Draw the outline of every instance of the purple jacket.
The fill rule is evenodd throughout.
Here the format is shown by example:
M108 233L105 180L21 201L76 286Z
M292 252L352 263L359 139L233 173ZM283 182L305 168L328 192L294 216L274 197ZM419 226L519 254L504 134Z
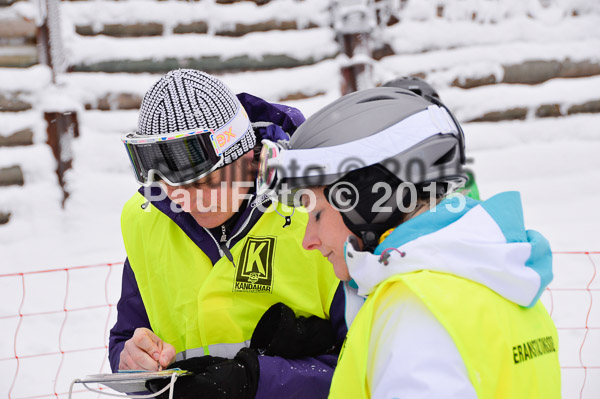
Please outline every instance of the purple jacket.
M322 355L314 358L286 359L281 357L259 356L260 374L256 398L327 398L332 377L337 361L337 355ZM134 274L127 259L124 264L121 297L117 305L118 314L117 321L110 332L109 345L109 360L113 372L117 371L121 352L126 341L132 337L136 328L144 327L151 329L150 323L137 284ZM248 113L252 122L272 122L272 125L255 129L257 140L264 138L274 141L288 138L287 133L292 134L305 119L297 109L277 104L272 104L252 95L242 93L237 96ZM207 232L196 223L192 216L185 212L175 213L171 211L169 198L152 204L171 218L210 259L214 264L221 258L215 242L207 236ZM347 332L347 328L344 316L345 308L345 295L341 282L331 304L330 313L331 321L337 333L337 343L336 347L340 348ZM250 216L250 209L245 209L233 228L232 234L238 231ZM252 219L243 230L249 231L262 214L255 211ZM237 242L231 242L232 247ZM240 239L245 233L239 235Z

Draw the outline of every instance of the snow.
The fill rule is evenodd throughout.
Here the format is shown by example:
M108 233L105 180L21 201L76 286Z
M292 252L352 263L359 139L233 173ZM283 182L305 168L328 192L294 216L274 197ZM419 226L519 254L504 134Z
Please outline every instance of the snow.
M472 20L476 22L494 24L513 17L531 16L541 20L545 20L568 16L574 11L585 14L600 12L600 6L599 1L575 0L505 0L500 2L492 0L465 0L461 1L445 0L423 0L414 2L407 2L401 12L401 17L412 20L426 20L435 18L438 5L443 7L444 18L452 21L465 20Z
M21 1L23 2L17 2L10 7L4 7L0 8L0 20L16 19L20 18L39 21L40 11L38 4L31 2Z
M598 181L600 166L600 132L591 127L600 121L598 116L583 115L549 120L487 124L464 124L469 156L475 160L472 165L482 197L487 198L500 191L515 190L521 192L523 202L526 227L542 232L550 242L554 251L582 251L597 250L600 246L598 235L585 233L595 231L600 220L600 209L595 205L600 197L600 187L592 182Z
M51 70L46 66L40 65L36 65L28 68L0 68L0 90L5 91L26 91L24 92L38 91L43 89L50 85L51 81Z
M0 226L0 273L22 273L52 269L57 272L0 277L0 316L47 312L56 312L24 318L15 341L18 317L2 319L0 333L0 372L10 377L0 379L0 393L9 391L17 363L13 358L15 344L20 356L57 352L59 339L62 350L98 348L88 352L66 354L59 375L60 354L21 359L12 397L32 396L65 391L73 378L108 370L105 358L106 327L114 324L115 310L104 305L117 302L120 292L120 266L105 266L125 259L120 230L120 209L138 187L119 137L136 128L138 111L87 111L82 107L110 93L123 92L141 96L160 75L140 74L71 73L59 76L54 87L47 67L37 66L24 69L0 68L0 92L19 92L35 109L14 114L0 114L0 134L5 136L29 127L34 131L34 146L0 149L0 168L21 164L26 182L25 186L0 188L0 211L12 212L10 223ZM453 80L494 75L500 81L504 66L531 60L563 60L600 62L600 2L582 0L432 1L409 1L403 9L402 22L386 31L379 39L388 39L398 54L373 63L375 81L380 83L396 77L425 71L444 101L462 122L487 112L557 103L564 111L571 105L600 99L600 77L551 80L536 86L498 84L466 90L449 86ZM337 50L322 0L279 0L260 7L245 2L224 6L208 0L199 3L172 1L146 2L132 1L61 2L63 30L71 62L86 63L119 58L135 59L216 55L225 58L244 55L286 54L300 58L334 56ZM518 190L522 196L526 226L547 236L554 251L600 251L598 227L600 220L600 114L585 114L539 119L530 111L525 120L494 123L464 123L468 154L483 199L502 191ZM313 98L284 102L300 109L308 116L340 96L339 57L299 68L222 74L220 78L236 92L244 91L275 101L300 92ZM299 31L255 33L238 38L177 35L154 38L116 39L105 37L74 38L74 25L128 22L163 22L168 28L210 16L208 23L213 31L234 23L256 23L270 19L287 20L293 11L300 21L316 23L320 28ZM73 167L65 176L70 196L62 209L62 193L55 174L56 162L48 147L42 111L77 110L81 137L72 141ZM555 291L542 297L559 327L585 327L591 296L598 301L597 291ZM554 288L600 288L600 278L593 279L593 262L600 266L600 255L556 255ZM579 351L586 330L559 330L562 366L580 367ZM585 377L581 369L563 369L563 397L578 397ZM590 330L581 356L585 365L599 366L600 333ZM36 10L29 2L20 2L0 10L0 19L23 14L35 19ZM600 375L598 369L588 369L583 398L599 397ZM600 308L592 306L588 326L600 327ZM443 4L445 18L436 18L437 4ZM82 265L101 266L67 271L63 268ZM65 307L70 311L61 334ZM574 9L583 14L576 18L569 17Z
M600 28L598 25L599 15L589 15L576 19L572 18L550 22L535 20L524 17L517 17L508 19L501 24L492 25L486 24L476 24L465 21L452 21L437 19L420 22L407 21L393 26L385 33L393 38L392 45L397 54L401 54L486 44L514 43L523 41L543 43L571 41L596 37ZM430 35L433 30L437 35Z
M464 77L476 77L494 74L499 82L503 76L501 66L514 65L530 60L545 61L568 61L577 62L587 60L598 63L600 59L600 33L593 37L583 40L563 40L559 42L539 43L523 42L501 43L486 45L479 45L412 54L402 54L384 58L377 65L379 75L383 75L385 81L399 75L408 75L422 73L428 73L428 79L437 85L449 85L454 79ZM600 19L596 22L600 24Z
M340 80L336 76L339 72L339 64L334 60L326 60L317 64L290 69L279 69L271 71L259 72L248 72L241 74L227 74L219 77L235 92L241 92L243 91L276 101L291 94L302 93L309 96L318 94L319 92L332 93L337 93L340 85Z
M135 14L135 22L140 23L160 22L171 28L179 24L187 24L199 21L205 21L209 26L209 31L216 31L222 28L230 28L239 23L249 25L271 20L280 21L298 20L301 26L306 25L310 22L319 25L323 25L327 23L326 13L320 12L326 4L321 0L307 0L300 2L292 0L282 0L259 6L252 2L243 2L230 5L218 4L212 1L204 1L201 8L193 3L176 1L164 2L149 2L145 0L132 0L125 2L106 2L100 7L92 7L88 4L80 2L73 2L67 3L62 6L63 15L67 24L73 30L75 25L92 25L126 23L131 23L131 16Z
M177 45L173 45L173 39L167 36L127 39L99 36L86 38L82 37L75 38L66 46L69 53L71 62L85 64L110 60L119 60L128 59L133 60L198 57L218 56L222 60L245 55L258 59L266 55L275 55L286 54L300 60L312 58L319 60L334 55L337 50L333 32L326 28L317 28L304 31L259 32L247 34L239 38L212 36L197 34L187 34L177 38ZM97 51L100 49L112 49L109 51ZM250 47L253 52L247 52ZM320 42L319 46L313 45Z
M564 115L570 106L600 99L600 76L586 78L572 79L554 79L538 85L516 85L504 84L485 86L466 90L457 88L440 90L440 97L447 99L446 104L460 120L471 120L488 112L520 107L531 108L534 112L540 105L549 104L559 104Z
M335 60L326 60L316 64L289 69L280 69L239 73L229 73L218 76L235 92L259 93L264 97L276 101L292 94L303 93L308 96L316 95L321 92L336 92L340 84L339 79L330 79L338 73L339 65ZM59 77L59 83L67 90L82 101L91 102L108 94L122 91L142 97L151 85L160 78L160 74L95 73L94 73L71 73ZM273 82L277 82L276 86Z
M158 75L145 73L136 75L121 73L116 73L112 74L108 73L71 73L62 75L58 79L59 83L66 89L74 93L80 99L84 101L91 101L110 93L119 92L126 88L128 93L135 94L143 96L149 87L161 77Z
M2 115L2 124L0 128L0 136L8 136L18 131L35 126L34 132L42 132L45 126L43 125L43 115L40 115L36 110L30 110L28 111L23 111L19 113L6 113L6 115ZM40 135L34 136L34 143L42 143L46 139Z

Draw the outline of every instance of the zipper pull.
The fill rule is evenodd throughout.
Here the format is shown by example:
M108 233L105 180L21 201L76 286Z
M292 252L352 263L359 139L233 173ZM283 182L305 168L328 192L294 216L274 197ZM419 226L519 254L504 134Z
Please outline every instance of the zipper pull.
M233 265L235 268L236 266L234 262L233 256L230 251L225 242L221 242L220 245L220 247L223 252L227 258Z
M220 243L225 243L227 240L227 235L226 228L223 224L221 227L222 231L222 234L220 239Z

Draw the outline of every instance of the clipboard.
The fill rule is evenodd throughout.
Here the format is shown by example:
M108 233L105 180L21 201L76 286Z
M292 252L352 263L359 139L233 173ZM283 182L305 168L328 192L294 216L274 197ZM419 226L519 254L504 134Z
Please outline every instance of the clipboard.
M121 370L117 373L97 374L89 375L78 381L83 384L98 383L106 386L116 391L124 393L143 392L147 392L145 384L147 380L165 378L171 378L174 373L179 377L187 375L191 375L194 373L176 368L159 371L129 370Z

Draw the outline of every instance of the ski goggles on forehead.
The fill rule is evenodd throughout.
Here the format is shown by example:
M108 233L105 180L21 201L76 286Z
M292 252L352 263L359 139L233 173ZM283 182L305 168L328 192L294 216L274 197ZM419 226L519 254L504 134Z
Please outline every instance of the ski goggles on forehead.
M129 133L122 140L132 165L136 180L141 184L146 186L159 179L173 186L179 186L191 183L204 177L224 165L224 153L240 141L250 128L250 122L245 112L241 108L231 121L218 130L208 129L196 129L160 135L139 135L135 133Z

